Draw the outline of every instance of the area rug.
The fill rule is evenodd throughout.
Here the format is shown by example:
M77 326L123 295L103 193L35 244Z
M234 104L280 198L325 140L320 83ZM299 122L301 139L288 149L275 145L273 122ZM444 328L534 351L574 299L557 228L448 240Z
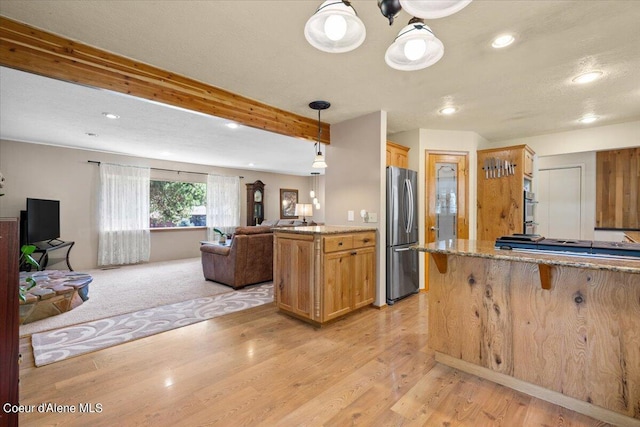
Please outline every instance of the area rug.
M273 302L273 283L268 283L214 296L176 303L71 326L56 330L32 335L32 343L36 366L42 366L76 356L173 329L185 326L230 313Z
M116 268L81 270L94 278L89 287L89 300L70 311L20 326L20 337L47 331L56 330L65 327L165 305L201 298L209 297L233 291L230 287L207 280L203 277L201 260L199 257L186 259L132 265Z

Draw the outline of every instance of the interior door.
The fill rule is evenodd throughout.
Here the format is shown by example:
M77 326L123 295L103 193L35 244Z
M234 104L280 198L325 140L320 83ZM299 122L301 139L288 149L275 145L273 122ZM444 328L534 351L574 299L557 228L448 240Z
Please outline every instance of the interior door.
M425 161L426 168L425 181L425 205L426 209L425 228L425 242L430 243L438 240L459 239L468 239L469 235L468 212L468 155L464 153L458 153L427 151ZM425 290L429 289L428 279L429 271L429 255L425 254Z

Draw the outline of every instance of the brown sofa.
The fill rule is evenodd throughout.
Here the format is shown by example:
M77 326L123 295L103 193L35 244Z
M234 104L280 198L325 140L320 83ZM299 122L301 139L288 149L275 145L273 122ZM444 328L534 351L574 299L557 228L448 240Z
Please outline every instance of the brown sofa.
M249 285L273 280L273 234L270 226L248 226L236 228L232 242L230 246L225 246L214 244L205 244L200 247L203 270L205 279L228 285L236 289Z

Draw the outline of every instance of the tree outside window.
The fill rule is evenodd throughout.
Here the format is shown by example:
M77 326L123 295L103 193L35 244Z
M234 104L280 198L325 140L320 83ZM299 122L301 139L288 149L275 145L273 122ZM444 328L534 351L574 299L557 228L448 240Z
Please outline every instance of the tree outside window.
M150 228L184 227L206 226L206 184L202 183L163 181L152 180L150 183Z

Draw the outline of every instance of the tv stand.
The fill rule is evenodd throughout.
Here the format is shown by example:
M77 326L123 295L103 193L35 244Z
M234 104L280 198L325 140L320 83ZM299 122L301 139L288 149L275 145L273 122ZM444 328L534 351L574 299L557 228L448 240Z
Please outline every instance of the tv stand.
M40 258L36 260L40 266L41 270L45 270L51 259L53 265L54 264L65 260L69 271L74 271L70 264L69 257L70 252L75 242L73 241L64 241L57 239L53 239L48 241L33 243L36 247L34 254L40 254ZM50 252L66 248L63 258L54 258L49 256Z

